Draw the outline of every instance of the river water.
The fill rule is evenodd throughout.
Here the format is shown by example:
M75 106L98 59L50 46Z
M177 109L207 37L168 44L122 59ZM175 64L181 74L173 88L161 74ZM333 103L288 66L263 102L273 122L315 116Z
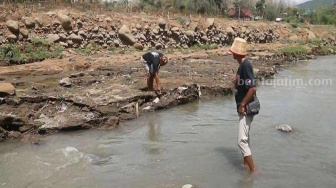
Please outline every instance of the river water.
M252 150L256 165L261 173L253 179L249 178L241 167L242 157L237 146L237 118L233 96L205 100L140 117L136 120L123 123L117 130L109 131L94 130L52 135L44 138L41 145L26 145L13 141L9 141L0 144L0 187L93 187L134 188L177 188L189 183L201 188L244 187L255 187L259 188L282 187L303 188L316 187L336 187L336 146L335 142L336 126L335 112L336 108L336 58L331 56L312 61L298 63L280 72L275 78L258 86L258 96L262 105L262 109L259 115L254 118L251 129L251 138ZM276 126L283 123L291 125L295 131L288 134L276 130ZM291 80L302 79L304 83L288 84L283 83L286 78ZM319 85L325 79L332 79L333 85L325 86ZM312 79L315 85L307 84Z

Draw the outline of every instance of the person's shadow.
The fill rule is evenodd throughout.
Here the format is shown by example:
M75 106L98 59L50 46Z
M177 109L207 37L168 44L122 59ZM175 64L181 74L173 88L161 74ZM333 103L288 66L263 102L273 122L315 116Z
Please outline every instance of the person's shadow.
M254 183L254 179L250 177L251 176L247 173L241 173L242 172L246 171L246 170L243 166L243 161L242 156L238 149L237 148L219 147L215 149L215 150L220 153L228 160L230 164L235 170L240 172L242 175L242 179L238 180L236 188L252 188Z

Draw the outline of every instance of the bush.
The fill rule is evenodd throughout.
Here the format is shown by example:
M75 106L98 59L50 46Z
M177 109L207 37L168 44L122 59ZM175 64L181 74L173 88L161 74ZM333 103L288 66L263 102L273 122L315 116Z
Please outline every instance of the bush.
M0 62L4 62L8 64L8 65L17 64L31 63L32 62L41 61L50 58L61 58L64 48L60 46L51 46L51 43L47 41L39 39L34 39L33 38L32 43L21 46L13 44L9 44L1 46L0 49Z

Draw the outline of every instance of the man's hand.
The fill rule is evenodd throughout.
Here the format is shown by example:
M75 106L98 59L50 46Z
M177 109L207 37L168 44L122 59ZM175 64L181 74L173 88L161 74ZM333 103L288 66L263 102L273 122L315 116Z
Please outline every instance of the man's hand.
M243 105L240 105L238 109L239 116L240 115L246 115L245 108Z

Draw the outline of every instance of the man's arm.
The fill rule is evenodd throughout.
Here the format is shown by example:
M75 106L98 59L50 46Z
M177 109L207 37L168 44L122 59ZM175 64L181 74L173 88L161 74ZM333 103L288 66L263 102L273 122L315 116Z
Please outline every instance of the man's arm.
M240 105L238 111L238 113L243 114L245 112L246 112L245 106L246 108L246 106L253 97L254 94L256 93L257 89L256 87L250 87L248 90L247 94L246 95Z
M157 71L155 74L155 79L157 87L157 91L160 93L161 92L161 88L159 75Z
M249 88L247 93L245 97L241 103L242 104L240 105L245 107L253 97L254 94L256 93L257 89L256 87L252 87L250 88Z

